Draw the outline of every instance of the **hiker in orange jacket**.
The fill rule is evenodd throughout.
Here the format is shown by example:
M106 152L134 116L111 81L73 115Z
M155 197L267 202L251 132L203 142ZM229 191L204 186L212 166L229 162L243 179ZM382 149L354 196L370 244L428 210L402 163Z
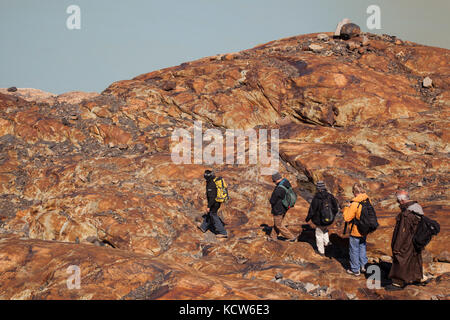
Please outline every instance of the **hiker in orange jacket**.
M343 217L345 222L349 223L351 230L349 240L350 269L347 269L347 273L357 276L366 272L365 268L368 262L366 251L366 237L360 234L357 227L352 222L353 219L360 219L362 208L360 202L368 199L368 196L363 188L359 183L354 183L352 190L354 197L350 204L343 208Z

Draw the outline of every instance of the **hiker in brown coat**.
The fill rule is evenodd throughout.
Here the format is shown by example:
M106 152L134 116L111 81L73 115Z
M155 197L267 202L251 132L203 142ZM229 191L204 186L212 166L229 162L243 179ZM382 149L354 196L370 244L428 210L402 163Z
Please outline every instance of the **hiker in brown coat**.
M423 277L422 259L421 252L416 251L412 241L423 213L422 207L416 202L409 199L408 192L402 190L396 193L397 198L401 211L396 218L396 224L394 230L391 244L393 259L392 266L388 277L392 280L392 285L387 286L385 290L402 290L406 285L410 284L423 285L421 281Z

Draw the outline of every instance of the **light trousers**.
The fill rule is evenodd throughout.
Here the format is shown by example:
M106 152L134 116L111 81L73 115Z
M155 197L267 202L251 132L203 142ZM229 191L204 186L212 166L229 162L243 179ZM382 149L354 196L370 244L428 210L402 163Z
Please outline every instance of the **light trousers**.
M316 226L315 232L316 242L316 243L319 253L324 254L325 252L325 246L329 245L329 239L328 228L326 227Z

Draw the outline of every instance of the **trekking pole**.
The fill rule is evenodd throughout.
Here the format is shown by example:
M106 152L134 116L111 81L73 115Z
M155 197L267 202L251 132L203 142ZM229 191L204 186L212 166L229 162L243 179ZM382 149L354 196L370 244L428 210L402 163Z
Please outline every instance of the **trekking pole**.
M346 233L348 223L346 222L345 222L343 234L344 236Z

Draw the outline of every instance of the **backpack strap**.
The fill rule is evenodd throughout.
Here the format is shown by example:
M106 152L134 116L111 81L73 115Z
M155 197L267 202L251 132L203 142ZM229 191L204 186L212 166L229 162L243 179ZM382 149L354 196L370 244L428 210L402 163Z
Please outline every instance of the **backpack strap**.
M281 182L278 186L282 188L287 192L289 190L286 186L282 185L281 186Z
M352 222L351 227L349 233L350 235L351 233L356 220L356 212L355 214L355 218L354 218L350 221ZM358 203L357 210L361 204L362 207L362 203L360 202L359 202Z
M282 183L285 181L287 181L285 177L277 186L278 187L279 187L283 188L286 192L288 191L288 187L284 186Z
M224 185L223 182L223 178L221 177L217 177L213 179L215 180L214 181L216 184L217 186L217 182L220 182L220 185L223 189Z
M351 227L349 233L351 235L352 230L355 223L355 218L350 222L352 222Z

